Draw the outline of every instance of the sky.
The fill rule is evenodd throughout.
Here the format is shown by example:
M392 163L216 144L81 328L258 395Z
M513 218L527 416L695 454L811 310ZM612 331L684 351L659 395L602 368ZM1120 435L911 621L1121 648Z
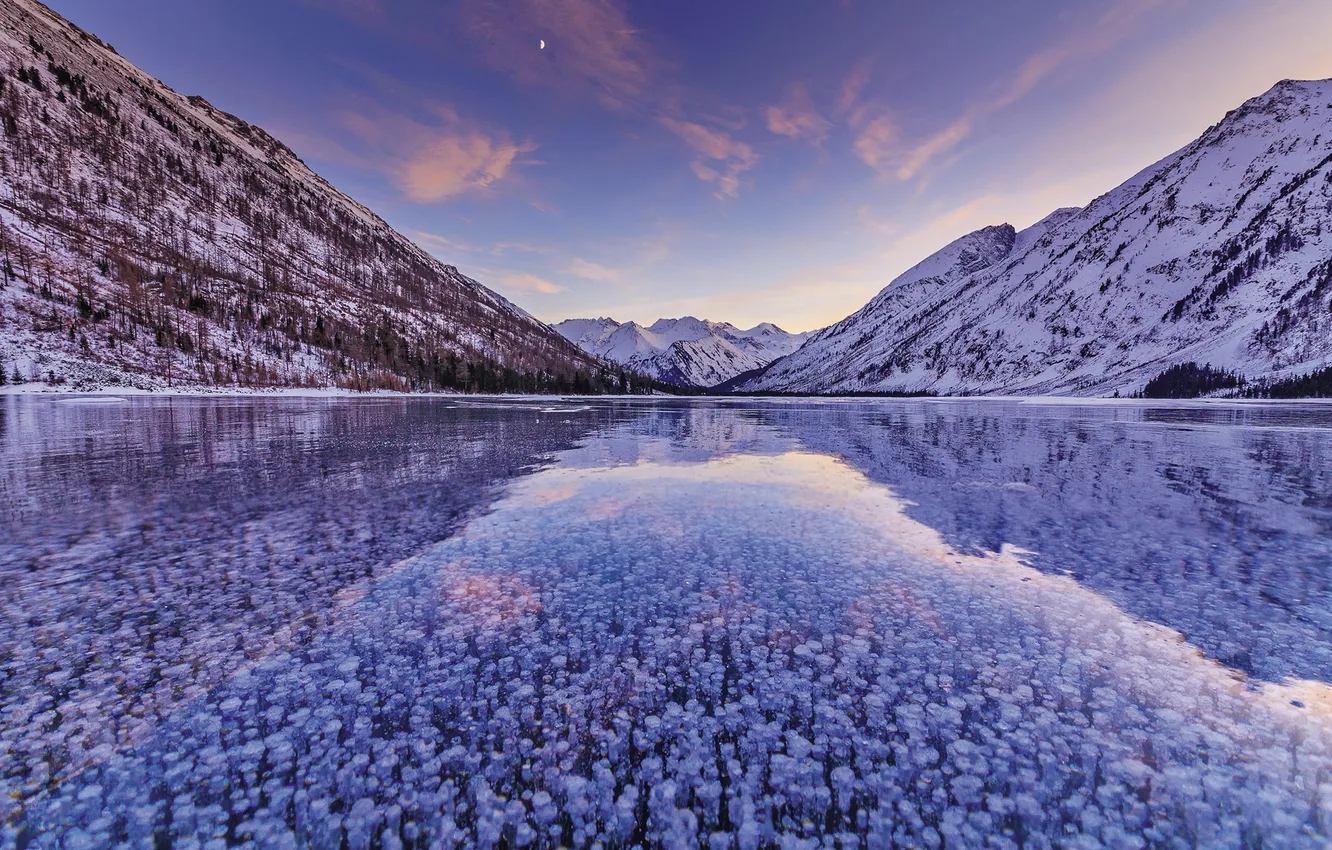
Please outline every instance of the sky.
M183 94L196 94L274 133L323 176L442 260L500 292L545 321L600 316L641 322L687 314L746 327L768 320L794 332L821 328L855 311L899 274L960 235L990 224L1030 225L1060 206L1082 206L1198 136L1231 109L1285 78L1332 78L1332 2L1321 0L504 0L46 0L56 11L113 44L121 54Z

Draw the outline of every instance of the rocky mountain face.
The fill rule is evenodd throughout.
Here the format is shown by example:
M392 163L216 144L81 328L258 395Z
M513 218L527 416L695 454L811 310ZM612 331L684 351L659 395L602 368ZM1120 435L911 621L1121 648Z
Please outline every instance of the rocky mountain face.
M791 334L770 323L764 323L745 331L727 323L717 323L686 316L678 319L662 319L645 328L634 322L621 323L609 318L564 320L553 327L589 354L632 369L663 382L685 387L710 388L728 381L744 373L760 369L773 361L796 350L809 334Z
M360 388L562 391L624 388L623 379L507 300L421 250L372 213L325 182L277 139L197 97L183 97L117 55L113 48L32 0L0 0L0 355L7 378L161 386L168 383L277 386L332 385Z
M1208 364L1254 379L1278 379L1322 368L1332 353L1332 81L1285 81L1233 111L1194 142L1081 209L1061 210L1021 233L1006 225L982 229L948 246L890 284L862 310L813 336L802 348L742 384L746 390L808 392L887 391L957 393L1110 395L1140 391L1153 376L1182 363Z

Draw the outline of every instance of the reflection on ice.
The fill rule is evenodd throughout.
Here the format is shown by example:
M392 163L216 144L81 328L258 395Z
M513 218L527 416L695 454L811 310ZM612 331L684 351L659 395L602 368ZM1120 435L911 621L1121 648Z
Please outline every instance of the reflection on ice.
M520 480L458 534L358 586L343 615L306 643L282 646L159 723L135 749L100 754L91 767L28 805L20 825L34 846L220 838L269 846L526 846L815 847L834 840L844 846L1324 846L1332 827L1332 710L1324 684L1254 682L1203 653L1169 627L1141 620L1070 576L1033 565L1044 553L954 547L889 487L769 426L721 415L745 453L717 452L679 427L644 437L640 421L564 454L556 466Z
M1044 572L1072 575L1134 616L1173 627L1213 659L1267 681L1294 679L1332 680L1332 405L1303 405L1159 408L1137 403L1125 406L1059 407L956 401L946 403L846 404L756 412L757 419L798 440L807 450L834 455L916 503L909 515L942 532L953 546L996 549L1006 542L1037 552L1031 563Z
M0 401L0 821L12 830L27 802L120 749L147 742L165 720L263 659L307 645L357 599L366 582L459 528L470 514L496 498L495 484L525 472L614 417L613 410L578 413L547 423L436 401L403 404L380 401L135 399L120 406L12 398Z

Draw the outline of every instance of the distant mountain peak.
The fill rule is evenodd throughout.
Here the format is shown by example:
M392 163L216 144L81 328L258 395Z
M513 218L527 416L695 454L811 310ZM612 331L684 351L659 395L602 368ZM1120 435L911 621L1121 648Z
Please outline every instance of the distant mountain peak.
M808 334L790 334L770 323L763 323L745 332L728 323L707 321L691 315L677 318L662 318L645 327L631 321L621 324L612 319L568 319L552 326L588 353L634 369L662 381L682 386L708 388L720 384L746 372L758 369L798 348Z

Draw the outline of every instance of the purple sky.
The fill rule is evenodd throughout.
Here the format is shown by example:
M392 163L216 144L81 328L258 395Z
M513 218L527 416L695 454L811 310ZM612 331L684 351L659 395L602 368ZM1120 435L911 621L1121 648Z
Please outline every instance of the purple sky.
M46 0L55 8L182 93L199 95L270 130L326 177L440 257L548 320L601 315L644 321L690 314L745 326L772 320L791 330L816 329L856 310L897 274L957 236L990 223L1028 225L1059 206L1081 205L1194 138L1224 113L1283 78L1332 78L1332 1L1310 0L662 0Z

